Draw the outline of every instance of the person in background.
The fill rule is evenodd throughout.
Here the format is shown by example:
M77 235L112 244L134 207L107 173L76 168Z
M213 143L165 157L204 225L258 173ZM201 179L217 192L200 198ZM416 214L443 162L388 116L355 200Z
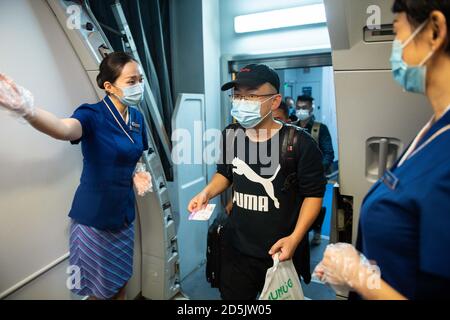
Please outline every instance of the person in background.
M281 102L279 108L273 111L273 119L281 121L285 123L290 123L289 112L288 107L285 102Z
M341 244L327 248L316 273L322 281L355 291L361 298L379 300L402 299L450 299L450 130L450 1L408 0L396 0L393 5L395 38L391 59L392 75L405 91L424 95L428 98L433 115L401 157L369 191L361 207L358 236L355 248L349 244ZM379 267L377 280L374 276L373 266L368 265L367 261L372 261ZM398 123L405 126L409 123Z
M331 136L327 126L315 120L313 113L314 109L313 103L314 99L309 96L303 95L298 97L296 105L296 116L297 120L295 124L304 129L309 133L318 144L319 148L322 152L323 156L323 164L325 172L329 173L334 160L334 151ZM312 241L312 245L320 245L321 241L321 232L323 223L326 213L326 208L323 207L318 217L314 223L312 229L314 233Z
M291 117L291 116L295 116L296 110L296 106L295 101L291 96L290 98L289 96L285 98L285 103L288 109L288 116Z
M295 124L304 129L312 136L314 140L318 143L319 147L323 154L323 165L326 173L330 173L329 172L334 160L334 151L331 136L328 128L326 125L315 120L315 118L313 114L314 110L313 106L314 98L309 96L303 95L298 97L296 105L296 113L297 121Z

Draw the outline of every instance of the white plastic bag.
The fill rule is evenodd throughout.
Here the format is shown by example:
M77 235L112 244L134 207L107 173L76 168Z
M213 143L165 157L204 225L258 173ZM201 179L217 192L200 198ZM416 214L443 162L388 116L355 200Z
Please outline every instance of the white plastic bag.
M264 288L260 296L260 300L304 300L303 292L299 278L294 266L292 260L280 262L279 259L279 254L274 255L274 266L267 270Z

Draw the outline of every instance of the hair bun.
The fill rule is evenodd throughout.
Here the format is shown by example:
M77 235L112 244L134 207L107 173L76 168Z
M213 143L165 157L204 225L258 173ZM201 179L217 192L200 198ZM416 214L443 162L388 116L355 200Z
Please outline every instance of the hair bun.
M97 77L96 79L98 87L103 90L105 89L104 84L105 80L104 82L103 79L101 72Z

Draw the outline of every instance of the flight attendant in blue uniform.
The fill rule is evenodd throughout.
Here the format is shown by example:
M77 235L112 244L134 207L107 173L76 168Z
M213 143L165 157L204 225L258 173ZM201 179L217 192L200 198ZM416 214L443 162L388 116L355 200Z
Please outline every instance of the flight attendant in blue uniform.
M95 104L85 104L76 109L71 118L59 119L52 114L41 109L34 108L33 97L26 89L18 86L11 80L5 76L0 75L0 105L23 117L36 129L54 138L77 144L81 142L83 157L83 172L69 214L72 220L70 231L70 264L74 272L71 276L72 281L70 289L76 294L94 299L125 299L125 287L132 274L133 262L135 206L135 197L133 187L133 180L139 194L143 195L151 189L151 177L143 168L142 163L138 163L142 154L148 147L145 124L142 114L134 107L142 101L144 90L142 69L133 58L124 53L117 52L109 55L102 61L97 81L100 88L108 93L103 100Z
M356 249L347 244L331 245L325 252L323 261L318 266L316 272L320 279L338 288L345 288L355 291L357 296L368 299L450 299L450 89L450 5L450 1L396 0L392 9L396 15L394 26L396 33L391 60L394 78L407 91L427 95L434 113L432 118L420 132L399 160L369 192L362 205L357 245Z

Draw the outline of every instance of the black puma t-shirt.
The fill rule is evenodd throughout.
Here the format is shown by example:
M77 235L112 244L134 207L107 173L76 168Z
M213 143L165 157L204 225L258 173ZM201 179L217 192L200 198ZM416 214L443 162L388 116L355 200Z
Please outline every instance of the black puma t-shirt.
M222 148L221 160L217 167L217 172L227 178L233 185L233 207L227 227L226 237L235 249L246 255L259 258L270 258L268 251L279 240L289 235L294 231L303 200L307 197L323 198L325 192L326 180L323 169L322 160L322 155L316 143L310 135L303 131L296 132L299 136L297 149L299 153L297 168L298 187L287 190L283 190L287 172L281 168L281 146L284 135L288 133L288 128L284 126L269 140L265 142L253 142L247 137L241 128L237 129L235 134L229 134L234 131L230 126L224 130L222 137Z

